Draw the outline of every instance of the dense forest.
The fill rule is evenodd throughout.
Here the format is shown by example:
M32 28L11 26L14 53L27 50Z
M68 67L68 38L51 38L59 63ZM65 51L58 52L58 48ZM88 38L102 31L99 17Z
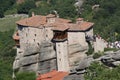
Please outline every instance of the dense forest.
M83 17L85 20L95 22L94 29L95 34L98 34L104 38L105 40L110 41L120 40L120 8L119 3L120 5L120 0L86 0L81 8L81 14L79 14L74 6L75 0L26 0L20 4L16 3L16 0L0 0L0 16L1 18L5 16L5 15L14 14L29 14L30 17L31 15L32 14L30 13L35 12L35 14L40 14L45 15L53 12L53 10L56 10L58 13L60 17L66 18L70 19L74 21L77 17ZM11 75L12 77L12 64L15 57L16 51L14 48L14 42L12 39L12 35L14 32L14 30L10 30L12 29L9 30L4 32L0 32L0 80L12 80ZM112 79L110 80L119 80L119 77L114 76L116 75L111 75L112 73L120 75L119 72L117 72L120 68L115 68L115 71L111 71L107 70L108 69L103 66L99 66L94 64L91 66L95 67L95 66L97 67L93 69L98 71L98 73L103 74L108 71L109 73L105 75L111 76L112 76ZM102 76L99 77L92 80L108 80L108 78L103 77L104 75L100 75ZM96 5L98 5L98 7L93 9L91 8ZM29 78L21 79L18 80L30 80ZM25 72L23 77L23 75L21 75L22 78L25 77ZM87 78L91 76L86 76L86 79L88 80ZM100 73L99 70L100 70L102 71ZM34 77L30 79L32 80ZM32 72L30 75L33 74ZM2 31L1 29L0 31ZM102 70L100 69L104 69ZM102 79L103 78L105 79Z
M100 35L105 39L108 41L111 41L120 40L120 23L119 25L120 21L120 5L119 7L120 1L118 0L110 0L112 1L106 0L86 0L83 6L84 10L81 15L83 17L90 21L94 22L95 24L95 25L94 29L95 33ZM99 5L99 8L92 10L92 6L94 6L95 5Z

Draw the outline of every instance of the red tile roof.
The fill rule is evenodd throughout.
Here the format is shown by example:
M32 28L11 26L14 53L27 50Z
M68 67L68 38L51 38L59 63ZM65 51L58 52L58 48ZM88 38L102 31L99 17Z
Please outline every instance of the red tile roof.
M70 24L70 29L68 30L74 31L79 30L80 31L84 31L90 29L94 24L95 23L88 22L84 22L86 21L82 22L79 24Z
M56 21L60 23L64 22L62 23L69 23L73 21L70 20L61 18L57 18Z
M82 21L82 22L78 24L77 23L75 24L71 23L70 24L71 20L60 18L56 18L55 22L53 23L47 23L47 17L52 17L56 15L48 14L50 15L44 16L38 15L30 17L31 18L28 18L15 22L19 25L25 26L36 27L40 27L40 25L43 25L47 27L54 27L53 30L58 30L63 31L69 28L71 28L68 30L74 30L72 31L76 30L80 30L83 31L88 29L92 27L94 23ZM83 18L79 18L76 20L83 20Z
M46 16L44 16L38 15L40 16L37 15L35 16L33 16L29 18L23 19L19 21L15 22L19 25L26 26L36 27L40 27L38 26L46 24Z
M53 24L54 28L52 30L64 31L68 29L69 29L69 27L68 23L57 23L59 22Z
M39 75L37 79L35 80L63 80L63 78L69 74L68 72L58 71L54 70L50 72L47 72L49 73Z

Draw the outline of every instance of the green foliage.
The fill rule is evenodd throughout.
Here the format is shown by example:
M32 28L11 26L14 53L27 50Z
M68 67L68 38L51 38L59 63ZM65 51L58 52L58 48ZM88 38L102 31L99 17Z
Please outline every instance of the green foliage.
M44 0L40 2L39 7L35 8L32 8L34 9L30 10L29 14L31 15L31 11L32 13L33 11L37 14L48 15L46 14L52 13L53 10L56 10L58 13L60 17L65 18L75 18L77 15L77 13L74 6L75 1L73 0L51 0L49 4L45 1Z
M114 52L118 50L119 49L113 48L106 48L104 49L105 53L107 51L114 51Z
M35 2L34 0L27 0L23 3L18 5L18 13L23 13L28 14L30 9L31 9L36 7Z
M40 5L39 6L39 7L31 9L29 12L30 17L31 15L31 13L34 12L35 14L48 15L46 14L50 13L51 9L51 6L44 1L41 1Z
M105 53L101 52L97 52L99 53L94 53L93 58L95 59L100 57Z
M1 32L0 33L0 80L12 80L12 66L14 58L16 51L17 50L13 49L14 45L14 42L12 38L12 33L13 35L14 30L9 30L11 31Z
M93 54L94 50L94 49L91 44L92 43L88 42L88 46L89 46L88 52L85 53L88 55L89 55Z
M15 2L15 0L0 0L0 18L3 17L4 17L4 13L5 11L10 9Z
M16 76L17 80L35 80L36 78L36 74L32 72L20 72L19 74L18 72Z
M94 62L87 70L87 74L85 76L85 80L119 80L120 78L120 67L115 67L117 68L110 69L104 65L102 64L97 63L99 62Z
M0 32L9 31L11 29L15 29L16 25L16 23L14 23L20 19L20 17L7 17L5 18L1 18L0 21Z
M3 9L0 8L0 18L4 17L4 13Z
M5 11L5 13L3 14L8 15L17 14L17 10L18 9L15 8Z
M95 23L94 31L95 33L100 35L105 39L108 41L111 41L120 40L120 28L119 30L120 26L119 28L120 24L119 25L120 21L120 5L119 7L120 1L118 0L110 0L112 1L106 0L86 0L83 6L84 10L80 16L86 19L87 20L91 21ZM95 4L99 4L101 6L96 10L97 9L92 10L92 6L97 5ZM119 34L115 36L114 34L116 33Z

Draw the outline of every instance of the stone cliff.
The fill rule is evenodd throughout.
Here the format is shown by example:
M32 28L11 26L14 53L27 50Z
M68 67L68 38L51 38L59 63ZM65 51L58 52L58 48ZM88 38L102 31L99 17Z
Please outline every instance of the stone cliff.
M52 70L57 68L56 65L56 56L55 51L53 45L53 43L47 42L43 43L40 43L42 44L38 47L35 47L35 45L26 46L26 49L23 51L19 50L14 62L13 69L19 69L19 71L36 71L34 72L40 71L42 73L48 72Z

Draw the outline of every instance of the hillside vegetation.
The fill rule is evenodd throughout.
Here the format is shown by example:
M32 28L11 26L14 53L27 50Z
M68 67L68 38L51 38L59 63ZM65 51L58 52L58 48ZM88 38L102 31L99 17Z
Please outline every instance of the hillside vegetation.
M81 15L83 17L87 20L91 21L95 23L95 25L94 29L95 33L100 35L108 41L111 41L120 40L120 23L119 25L120 21L120 8L119 3L120 5L120 0L109 0L111 1L107 0L86 0L83 6L84 9ZM92 6L94 6L95 5L99 5L99 8L92 10Z
M9 18L0 18L0 30L1 32L8 31L12 29L15 29L16 27L16 23L14 23L20 19L20 17L15 17L17 18L11 17L7 17Z
M0 32L0 80L12 80L12 76L11 78L12 74L12 66L14 58L16 51L17 50L13 49L14 45L14 41L12 40L12 36L10 35L12 35L14 31L12 30L4 32Z

